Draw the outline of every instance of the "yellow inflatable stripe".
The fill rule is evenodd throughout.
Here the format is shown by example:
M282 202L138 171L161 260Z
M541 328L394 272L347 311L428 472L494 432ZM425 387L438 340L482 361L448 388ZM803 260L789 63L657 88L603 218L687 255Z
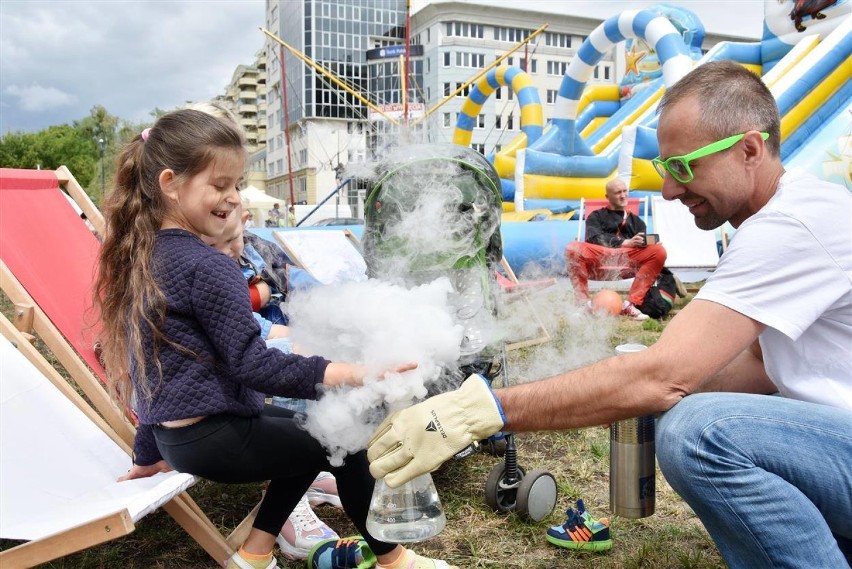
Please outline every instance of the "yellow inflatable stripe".
M578 105L577 114L581 113L585 107L593 101L618 101L620 98L620 87L617 85L587 85L584 90Z
M583 129L581 133L581 137L585 139L597 130L609 117L601 116L602 117L597 117L591 120L587 126Z
M502 204L502 211L505 212L511 212L515 211L514 201L503 201Z
M660 88L638 108L608 133L592 147L593 152L598 155L621 133L623 126L633 124L639 116L658 101L663 96L664 88Z
M762 75L762 65L756 64L741 63L742 66L753 73L759 77L763 76Z
M781 121L781 136L782 142L795 131L827 100L852 76L852 54L844 62L822 81L811 90L808 95L804 98L785 114Z
M516 162L515 157L502 153L495 153L494 166L500 178L509 179L513 178Z
M549 199L578 200L582 197L589 198L605 198L605 183L614 176L614 172L606 178L568 178L528 174L524 175L524 197L530 199Z
M462 129L456 128L454 134L453 143L464 146L469 146L472 138L472 131L467 131Z
M513 79L511 85L512 90L517 94L522 88L533 85L532 80L530 76L525 73L521 74L517 74Z
M463 104L461 108L461 112L469 117L477 117L482 105L474 103L470 98L467 98Z
M528 104L521 108L521 124L525 126L534 125L542 126L543 122L543 117L541 105L533 104Z
M820 38L819 34L815 34L804 38L797 43L794 49L787 54L794 57L784 56L766 75L773 76L768 80L764 78L766 85L771 89L785 74L791 70L808 54L819 44Z
M654 168L650 160L641 159L633 157L631 161L631 167L632 171L628 184L630 189L645 190L660 190L662 186L662 179Z

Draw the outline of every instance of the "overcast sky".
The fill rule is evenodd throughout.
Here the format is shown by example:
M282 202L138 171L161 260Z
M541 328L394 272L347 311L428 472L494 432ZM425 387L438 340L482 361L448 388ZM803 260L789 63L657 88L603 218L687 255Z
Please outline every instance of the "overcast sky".
M94 105L103 105L110 113L126 120L145 121L153 108L172 109L188 101L208 100L223 92L238 64L250 64L265 40L258 27L264 25L265 0L162 0L156 1L0 0L0 133L35 130L84 118ZM674 0L667 3L689 7L699 16L708 31L759 38L762 30L763 0ZM492 0L462 0L475 3L514 5L537 11L565 12L604 19L625 10L652 6L655 2L611 0ZM426 0L414 0L415 9Z

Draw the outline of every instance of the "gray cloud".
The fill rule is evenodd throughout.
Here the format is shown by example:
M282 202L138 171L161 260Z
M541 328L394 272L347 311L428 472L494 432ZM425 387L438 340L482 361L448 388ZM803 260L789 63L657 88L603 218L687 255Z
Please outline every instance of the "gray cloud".
M101 104L111 113L128 120L147 121L153 108L171 109L190 101L206 100L223 93L237 65L250 63L265 41L257 26L264 25L265 0L31 0L0 0L0 133L19 130L31 131L84 118L93 106ZM670 0L671 4L687 6L695 11L709 30L758 36L762 26L763 0ZM617 0L467 0L482 3L605 18L626 9L652 6L653 1ZM414 0L415 11L424 0ZM730 15L735 6L738 17L732 19Z
M214 0L192 1L28 1L3 0L0 5L0 132L37 130L53 124L69 122L86 116L93 106L101 104L111 113L130 120L145 121L154 107L170 109L189 101L207 100L222 93L237 65L250 63L265 40L257 27L263 25L265 4L262 0L246 1Z

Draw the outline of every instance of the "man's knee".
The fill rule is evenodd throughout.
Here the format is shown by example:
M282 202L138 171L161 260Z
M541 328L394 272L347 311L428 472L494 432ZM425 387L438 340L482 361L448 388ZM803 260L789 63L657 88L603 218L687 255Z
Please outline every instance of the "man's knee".
M653 244L655 245L650 245L646 248L651 254L651 259L656 262L660 263L661 265L664 264L667 258L667 252L662 244Z
M677 481L695 464L696 442L700 437L702 432L714 417L705 413L708 403L703 395L692 395L684 398L678 403L659 417L656 423L655 443L657 458L662 472L674 487L678 486Z
M565 248L565 257L568 259L576 259L581 256L583 251L582 242L572 241Z

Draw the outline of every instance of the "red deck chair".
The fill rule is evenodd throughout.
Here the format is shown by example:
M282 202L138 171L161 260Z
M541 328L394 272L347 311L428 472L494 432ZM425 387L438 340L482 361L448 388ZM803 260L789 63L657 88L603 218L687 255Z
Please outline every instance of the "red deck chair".
M99 244L98 239L68 201L59 184L64 184L70 194L82 194L81 207L96 228L103 228L102 218L67 169L63 167L56 171L0 169L0 286L16 306L15 322L18 328L29 328L41 338L109 424L127 444L133 445L134 428L121 409L116 406L103 387L106 376L95 354L92 339L97 333L97 320L90 310L94 274ZM243 537L234 535L227 541L185 491L162 507L220 564L233 553L233 542Z

